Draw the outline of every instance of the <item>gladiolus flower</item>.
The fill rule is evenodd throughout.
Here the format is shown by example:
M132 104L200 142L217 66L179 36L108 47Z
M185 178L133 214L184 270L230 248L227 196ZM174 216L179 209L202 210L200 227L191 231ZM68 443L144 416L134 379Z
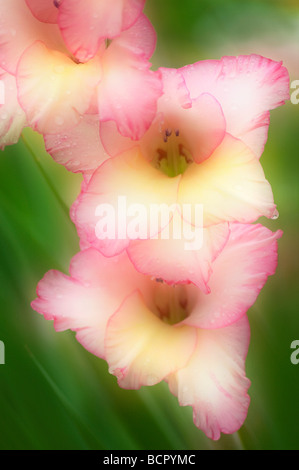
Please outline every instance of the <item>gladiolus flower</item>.
M152 124L139 141L123 137L127 132L118 125L115 113L117 107L110 109L108 104L100 125L102 145L98 145L96 141L92 153L99 156L93 162L93 170L97 169L108 155L115 156L135 146L139 146L144 157L170 175L181 174L191 160L199 163L210 156L223 139L226 133L244 142L258 158L261 155L266 142L269 123L270 110L284 103L289 97L289 79L287 70L280 63L255 55L224 58L219 61L201 61L177 70L161 68L158 72L162 74L163 88L163 95L159 98L156 116ZM62 161L60 154L65 152L70 143L68 138L59 148L51 147L50 152L54 159ZM74 152L71 158L81 163L75 167L84 170L85 164L80 151ZM110 96L113 97L117 86L111 86ZM170 146L177 156L171 160ZM84 145L84 134L80 134L81 143L80 148ZM123 105L122 110L127 108Z
M145 0L109 0L26 0L28 6L36 18L41 21L47 23L57 23L68 48L77 59L81 62L86 62L96 55L102 43L107 39L112 39L120 35L122 31L126 30L133 25L141 14L145 3Z
M77 227L83 248L92 245L108 256L119 253L130 245L130 236L125 240L107 240L96 233L97 219L96 208L103 204L110 204L115 208L120 194L129 204L142 203L148 213L152 204L203 205L203 226L207 227L224 222L235 222L248 223L253 222L261 216L276 217L277 213L270 185L266 180L258 158L265 142L269 118L269 110L281 104L288 96L288 75L286 69L279 63L257 56L241 56L236 58L224 58L220 61L206 61L181 69L160 69L163 81L163 95L158 101L158 111L153 123L139 142L120 136L111 120L101 124L101 137L105 149L115 159L105 161L95 172L89 184L85 186L73 207L72 216ZM184 216L184 221L194 225L194 218ZM209 80L198 77L206 71ZM234 105L238 99L238 108ZM148 238L156 234L149 233Z
M107 205L113 208L115 213L119 212L119 196L125 199L127 207L133 207L137 203L143 207L144 214L140 224L144 225L147 220L147 233L142 238L152 238L164 228L161 220L158 227L150 225L152 206L177 205L184 223L199 226L194 217L194 207L200 205L203 210L203 220L198 223L207 228L223 222L236 222L247 223L255 221L261 216L273 217L277 213L270 185L266 180L261 166L255 155L240 141L227 134L225 138L208 159L201 163L192 162L188 164L183 174L171 177L164 173L145 158L138 147L132 149L114 158L106 160L93 175L88 185L83 188L72 209L72 218L76 225L82 246L94 246L109 257L129 247L131 239L136 239L135 235L131 236L128 229L128 219L122 220L124 236L118 237L118 229L115 237L106 237L97 230L100 220L97 209ZM190 211L184 215L181 208L185 205L190 207ZM169 212L169 218L164 223L169 224L173 215ZM169 143L170 153L173 143Z
M158 110L156 118L140 144L147 152L149 158L153 158L152 150L156 150L156 142L168 136L169 131L173 134L179 132L182 140L181 144L185 152L197 162L208 157L215 146L218 137L220 141L224 131L241 140L260 158L263 151L267 138L270 116L269 111L285 103L289 98L289 77L287 69L281 63L254 54L248 56L224 57L220 60L206 60L195 63L176 70L161 68L164 87L164 94L158 102ZM111 122L102 124L102 139L107 152L113 156L131 147L134 143L128 139L124 139L116 133L114 124ZM222 112L224 124L220 122Z
M154 50L156 39L155 32L146 17L142 14L143 0L119 0L108 7L108 1L96 2L92 0L86 2L66 0L58 2L27 0L0 0L0 65L3 69L16 77L18 100L27 117L28 124L34 129L44 134L58 134L79 124L80 117L87 113L98 114L101 120L112 119L122 134L133 139L140 138L150 124L156 113L156 102L161 93L160 75L149 70L150 64L148 60ZM110 31L109 36L99 37L98 22L106 24L100 33L106 35ZM72 7L72 25L68 24L66 16ZM112 41L108 48L105 39L111 37ZM61 29L68 40L66 45L61 34ZM142 94L143 85L146 84L148 92ZM89 27L89 34L83 35L83 30ZM136 93L139 89L140 98L136 103ZM83 5L86 11L82 16ZM79 35L82 45L78 44ZM68 49L69 42L73 46Z
M38 285L38 297L31 306L49 320L53 320L56 331L68 329L76 331L77 340L89 351L108 362L110 372L116 376L121 387L129 389L137 389L143 385L153 385L164 379L168 382L171 392L177 395L181 406L189 405L193 407L195 424L213 439L219 439L220 432L231 433L239 429L245 419L249 403L247 392L249 381L246 377L244 364L249 342L249 328L246 315L248 309L254 302L269 275L274 273L276 265L277 238L281 236L280 232L273 233L259 225L232 224L230 237L214 264L211 279L212 286L211 293L206 295L191 282L168 284L161 278L146 276L136 271L125 254L111 258L103 257L98 251L91 248L76 255L71 264L69 277L57 271L50 271Z

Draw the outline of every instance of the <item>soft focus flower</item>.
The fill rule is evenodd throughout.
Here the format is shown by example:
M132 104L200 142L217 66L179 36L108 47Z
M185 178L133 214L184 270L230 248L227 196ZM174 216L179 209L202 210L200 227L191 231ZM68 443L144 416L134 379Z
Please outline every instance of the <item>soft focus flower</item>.
M26 114L28 125L42 133L57 134L73 127L81 122L79 117L87 113L98 114L103 121L108 118L116 123L120 132L134 139L139 138L149 126L156 112L156 102L161 93L160 75L149 70L150 66L148 60L154 50L156 38L153 28L142 12L144 1L132 0L120 0L108 9L108 2L104 1L75 2L68 0L62 2L13 0L0 0L0 66L6 71L16 77L18 102ZM98 22L104 22L107 28L102 28L101 33L106 37L99 37ZM83 30L88 28L89 33L84 35L79 28L80 24ZM137 89L141 91L139 100L135 102ZM108 48L105 39L109 38L113 39ZM146 83L147 93L141 93L142 88ZM71 18L72 25L68 25L66 17ZM61 31L68 39L66 46ZM73 14L68 15L70 7ZM82 45L78 44L79 35ZM72 47L68 49L69 42Z
M81 246L93 246L108 256L119 253L129 246L131 237L127 227L128 219L123 220L125 236L120 240L117 233L115 239L107 238L96 230L100 219L97 215L97 208L108 205L114 208L117 214L120 194L126 200L127 208L137 203L143 205L144 219L151 221L151 210L154 205L168 205L177 204L185 223L196 225L193 209L184 215L181 208L188 205L191 209L200 204L203 209L203 226L208 227L225 222L239 222L246 223L253 222L261 216L272 217L277 213L270 185L266 180L258 159L243 143L227 134L225 138L208 159L201 163L189 162L183 174L170 177L146 159L141 152L140 148L136 147L113 158L107 159L94 173L89 183L83 187L81 193L72 208L72 218L76 225L81 241ZM148 223L148 232L144 238L151 238L157 234L156 227ZM169 143L170 154L176 137L174 134ZM158 232L163 229L162 220L158 228ZM174 159L178 158L178 154L174 153ZM171 220L171 212L166 223Z
M205 60L177 69L160 69L163 76L164 94L159 101L157 115L151 127L142 139L141 146L148 151L152 140L156 141L164 137L167 131L180 132L181 144L186 152L197 162L209 156L214 147L212 137L217 140L224 131L241 140L260 158L263 151L267 138L270 116L269 111L285 103L289 98L289 77L287 69L281 63L253 54L248 56L224 57L220 60ZM111 122L101 125L103 142L109 154L114 155L133 145L128 139L124 139L116 133L114 124ZM224 124L220 122L222 112Z
M102 43L107 39L112 39L120 35L122 31L126 30L134 24L142 12L146 0L109 0L26 0L28 6L36 18L41 21L47 23L57 23L67 46L74 56L81 62L86 62L96 55Z
M121 135L112 114L100 125L102 145L98 145L97 138L91 153L98 156L93 160L93 170L98 168L107 155L114 156L137 145L141 147L143 155L149 160L153 161L171 175L183 171L188 159L199 162L208 157L224 137L225 132L243 141L260 158L266 141L269 124L269 111L282 104L289 98L289 83L288 72L282 64L256 55L249 56L225 57L218 61L201 61L177 70L161 68L159 72L162 76L164 93L158 101L158 109L155 119L143 138L136 142ZM71 136L57 146L49 145L48 150L56 161L63 162L71 144ZM81 152L74 149L71 160L77 160L76 170L85 172L85 159L81 156ZM177 168L173 168L166 156L169 152L170 144L178 149ZM81 142L80 149L84 144L84 134L79 132Z
M259 225L233 224L228 242L215 262L211 278L212 292L207 295L191 283L166 284L163 279L139 274L134 268L125 254L111 258L103 257L98 251L91 248L76 255L71 264L69 277L57 271L50 271L38 285L38 297L31 306L49 320L53 320L56 331L68 329L76 331L77 340L88 350L108 362L110 372L116 376L121 387L135 390L144 385L153 385L164 379L168 382L171 392L177 395L181 406L189 405L193 407L195 424L213 439L219 439L220 432L231 433L240 428L246 416L249 400L247 393L250 381L246 378L244 365L249 342L249 327L245 313L254 302L268 275L273 274L276 266L277 239L282 233L273 233Z
M203 227L226 222L252 223L261 216L276 217L277 212L270 186L265 177L258 159L265 143L269 121L269 110L283 103L288 96L288 75L286 69L279 63L257 56L242 56L235 58L224 58L220 61L205 61L178 70L161 68L163 83L163 95L158 101L157 114L152 124L140 141L135 142L120 135L112 121L101 123L101 139L106 152L99 147L98 167L89 184L85 186L73 207L72 216L77 228L83 247L94 246L108 256L118 253L129 246L129 237L125 240L106 240L97 234L95 228L97 224L96 208L103 204L110 204L116 208L119 195L125 197L128 205L138 202L144 205L148 213L153 204L203 205ZM183 219L194 226L195 220L191 216ZM116 157L103 163L108 154ZM149 238L155 234L149 233Z

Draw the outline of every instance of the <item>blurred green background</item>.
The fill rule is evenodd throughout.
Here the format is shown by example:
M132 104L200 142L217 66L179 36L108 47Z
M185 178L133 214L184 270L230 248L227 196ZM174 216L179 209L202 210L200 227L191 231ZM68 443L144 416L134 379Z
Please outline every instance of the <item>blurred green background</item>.
M181 408L164 383L137 391L126 391L118 388L115 377L108 375L106 363L92 356L77 343L72 332L56 333L51 322L47 322L30 308L37 283L47 270L54 268L67 272L70 259L79 249L75 230L68 216L68 209L78 193L82 177L69 173L46 154L40 137L27 130L24 134L27 144L35 149L36 157L29 151L23 140L1 153L0 164L1 177L0 196L0 338L5 344L5 365L0 365L0 449L295 449L299 449L299 365L292 365L290 343L299 337L298 241L299 229L299 157L298 152L299 106L289 103L272 112L269 138L262 160L266 176L272 185L280 216L276 221L261 221L273 230L282 229L285 235L279 242L279 263L276 275L270 278L249 314L252 336L246 367L252 385L250 389L251 403L245 425L234 436L224 436L216 443L209 440L193 425L191 408ZM157 49L152 61L155 69L160 66L178 67L207 58L217 59L224 55L258 53L283 62L289 69L291 80L299 79L299 0L238 1L217 0L148 0L146 10L158 33Z

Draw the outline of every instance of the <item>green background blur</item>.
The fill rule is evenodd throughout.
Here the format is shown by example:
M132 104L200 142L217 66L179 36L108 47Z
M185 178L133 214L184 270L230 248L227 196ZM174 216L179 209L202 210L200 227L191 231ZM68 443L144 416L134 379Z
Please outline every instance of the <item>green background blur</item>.
M47 270L54 268L67 272L70 259L79 249L75 230L68 216L68 209L78 193L82 177L67 172L64 168L54 163L44 150L40 136L26 130L24 135L36 154L32 155L22 140L0 154L0 176L0 338L5 344L5 365L0 365L0 449L291 449L299 449L299 367L290 363L291 342L299 338L299 299L298 246L299 224L299 106L289 103L272 112L269 138L262 160L266 176L272 185L280 216L276 221L261 221L273 230L282 229L285 235L279 242L279 263L276 275L270 278L249 314L252 336L246 367L252 385L250 389L251 403L245 425L234 436L224 436L216 443L207 439L192 423L192 409L180 407L164 383L136 391L119 390L114 376L108 374L106 363L92 356L77 343L72 332L55 333L51 322L47 322L30 308L37 283ZM197 0L148 0L146 10L158 33L157 49L152 61L154 69L160 66L178 67L207 58L217 59L224 55L258 53L283 62L290 71L291 81L299 79L299 1Z

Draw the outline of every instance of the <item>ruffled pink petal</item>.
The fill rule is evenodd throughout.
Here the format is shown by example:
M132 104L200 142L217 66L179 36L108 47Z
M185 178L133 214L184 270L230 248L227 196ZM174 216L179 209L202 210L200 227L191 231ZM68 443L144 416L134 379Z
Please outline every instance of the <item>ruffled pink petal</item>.
M253 225L232 224L230 236L226 245L212 265L213 272L210 277L209 284L211 291L207 296L199 292L195 297L192 312L182 323L207 329L220 328L231 324L246 314L247 310L254 304L259 293L265 284L269 275L273 275L277 265L277 241L282 235L282 231L273 232L259 224Z
M183 110L191 107L192 103L182 75L175 69L159 69L161 76L163 87L163 93L157 102L158 110L154 120L150 127L143 137L138 143L142 149L144 154L150 160L154 157L159 144L162 149L167 145L163 142L162 129L171 128L172 123L166 122L167 113L170 120L173 116L182 115ZM137 143L130 138L119 134L116 123L111 121L101 123L100 131L103 144L108 153L113 157L133 147ZM176 130L178 123L178 117L174 125ZM131 46L134 47L134 41ZM180 122L184 119L182 116Z
M116 258L108 260L95 250L90 249L79 253L73 258L70 269L70 277L57 271L49 271L39 283L37 290L38 298L32 302L32 308L43 315L48 320L53 320L56 331L70 329L77 332L76 336L78 340L87 350L100 357L104 358L104 340L106 325L110 317L120 306L124 298L138 286L140 276L135 271L126 257Z
M164 141L165 130L170 131L171 135L177 134L179 137L174 139L190 153L194 161L198 163L208 158L224 138L226 125L221 107L216 99L211 95L207 94L203 94L195 99L191 99L184 79L179 70L162 68L159 70L162 75L163 85L163 94L158 103L158 112L153 124L142 140L141 144L145 154L154 156L158 147L166 151L170 144Z
M118 311L113 316L108 323L105 344L105 350L110 373L116 375L120 386L127 389L137 389L144 385L153 385L161 381L169 374L185 366L195 348L196 342L196 330L188 327L174 327L163 322L148 309L142 296L138 292L126 299Z
M148 61L148 54L155 42L155 35L152 27L143 15L131 29L123 33L119 38L115 39L102 56L103 64L103 78L99 87L98 97L100 121L114 121L120 134L133 140L139 140L151 124L155 116L157 108L157 101L162 93L162 86L160 73L149 70L151 65ZM141 39L141 44L138 44L139 36L143 32Z
M190 165L182 176L179 189L179 204L203 204L204 224L206 226L227 221L247 223L257 220L260 216L273 217L276 213L276 207L273 201L273 196L271 188L265 177L262 167L254 154L240 141L227 134L222 143L208 159L198 165L194 164Z
M267 137L269 122L269 111L283 104L289 97L289 79L287 70L282 64L257 55L250 56L224 57L220 60L208 60L199 62L181 69L191 96L194 100L203 93L210 93L218 100L223 110L227 126L227 132L244 141L258 157L262 154Z
M86 62L96 55L102 42L107 38L111 39L119 36L122 30L129 28L137 19L141 15L145 0L113 0L113 4L108 0L63 0L59 7L59 17L58 22L65 41L70 51L82 62Z
M125 30L131 27L136 21L140 16L143 10L145 3L146 0L125 0L123 10L123 23L122 30Z
M153 54L155 50L157 39L156 31L151 23L147 17L142 13L137 20L130 28L125 31L118 37L114 39L108 48L110 51L116 47L125 49L133 54L137 57L142 57L145 59L150 59Z
M163 85L163 94L158 101L158 109L153 123L140 141L140 145L144 154L150 161L156 154L157 148L165 151L169 150L169 142L164 141L165 131L170 131L172 138L176 133L180 137L175 139L174 143L186 148L192 159L198 163L208 158L221 142L225 134L225 121L221 107L215 98L208 94L203 94L195 100L191 99L182 74L176 69L161 68L159 71L162 77ZM134 141L119 135L115 126L109 122L102 124L101 133L103 144L109 154L114 156L134 145Z
M17 71L17 81L20 103L26 113L29 122L32 127L42 133L57 134L76 125L79 121L79 116L87 111L96 86L100 79L101 70L99 60L95 59L87 64L77 64L60 52L50 50L42 42L36 42L25 51L19 63Z
M209 157L222 141L225 135L225 131L226 125L222 110L219 104L212 95L206 94L202 94L196 99L192 101L192 107L183 112L177 122L177 128L184 143L186 148L189 150L195 162L200 163Z
M7 145L15 144L19 140L22 130L27 124L25 113L20 106L17 99L17 90L15 77L5 72L0 70L0 148L3 149Z
M181 219L180 215L176 213L168 227L159 233L159 239L140 240L132 241L127 249L128 254L132 262L137 270L142 273L157 278L161 278L168 283L172 284L179 283L187 283L192 282L200 289L207 294L210 290L208 283L212 270L212 264L215 259L221 252L226 243L229 236L229 231L228 224L221 224L209 227L202 230L192 227Z
M37 20L32 14L24 0L0 0L0 67L12 74L15 74L18 62L21 56L26 49L37 40L41 40L49 47L58 50L64 50L65 48L57 25L45 24Z
M133 147L141 145L141 141L134 141L128 137L123 136L118 132L117 125L115 121L106 121L100 123L100 136L102 144L105 150L110 156L114 157L133 148Z
M90 174L102 164L109 157L103 147L99 135L99 121L97 116L91 115L85 115L80 120L79 124L70 130L57 134L48 134L44 136L45 144L47 152L51 155L56 162L65 166L70 171L75 172L82 172Z
M86 242L98 249L107 256L112 256L124 250L128 245L130 239L145 238L155 235L160 231L162 227L167 225L172 216L171 212L169 217L159 219L156 225L151 223L151 206L164 204L171 205L176 202L178 186L180 177L174 178L169 178L151 166L142 156L137 147L130 151L112 159L108 159L94 174L87 188L81 193L72 213L73 220L76 225L81 241ZM139 227L142 232L138 237ZM111 229L113 234L107 233Z
M25 0L27 5L31 11L34 16L40 21L45 23L49 23L56 24L58 16L58 6L61 0L56 0L56 7L55 4L55 0Z
M168 381L171 392L177 396L181 406L192 406L194 422L209 438L216 440L220 439L220 433L230 434L236 432L242 425L247 415L250 399L247 393L250 383L245 373L245 360L249 346L250 332L248 321L246 317L228 327L215 330L198 330L198 337L197 346L187 366L170 375Z

